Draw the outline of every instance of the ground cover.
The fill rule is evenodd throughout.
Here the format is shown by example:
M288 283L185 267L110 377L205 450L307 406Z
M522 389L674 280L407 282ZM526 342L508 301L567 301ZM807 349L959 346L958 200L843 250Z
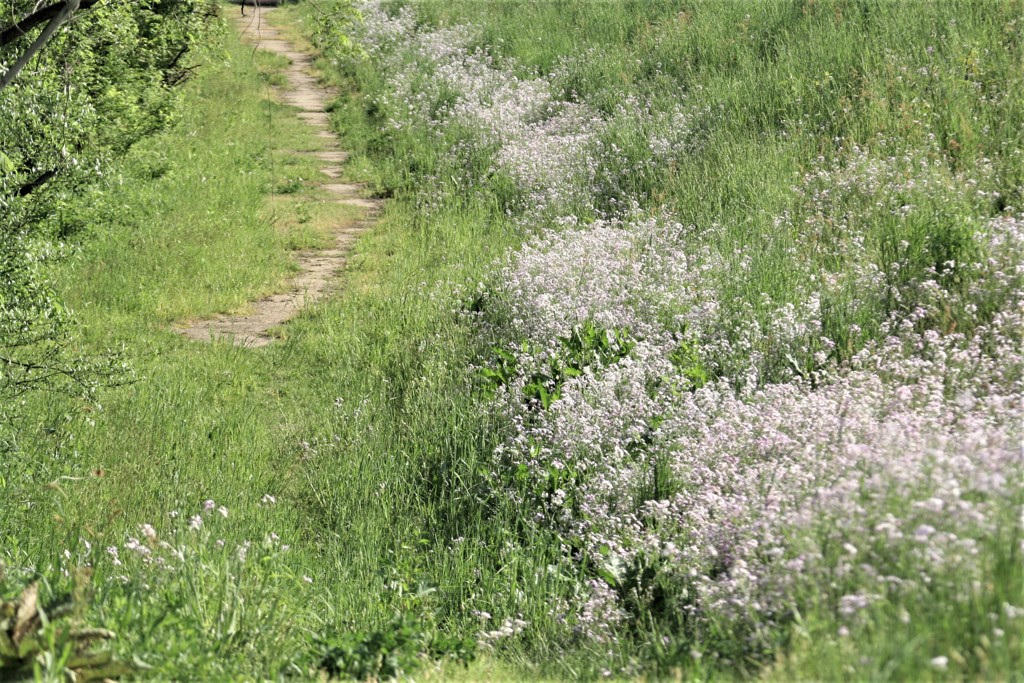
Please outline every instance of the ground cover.
M259 351L190 344L169 330L172 321L236 309L285 281L289 249L318 243L330 223L310 185L317 166L292 152L319 144L286 107L264 101L283 64L232 42L210 54L179 126L137 149L116 174L66 210L79 253L55 278L80 319L83 351L119 347L138 381L102 392L93 404L38 396L25 407L19 447L0 466L3 599L41 576L44 598L80 587L83 621L118 632L117 659L145 661L151 678L209 680L404 673L444 680L630 677L874 679L1009 678L1017 669L1024 621L1020 521L1021 310L1020 3L907 5L820 1L746 5L711 2L367 4L347 47L323 21L333 2L280 9L284 29L320 40L321 70L344 91L331 116L352 155L345 171L389 200L376 228L360 239L337 291L281 330L279 341ZM41 675L58 675L61 649L53 647Z
M366 121L349 139L366 157L382 193L416 210L417 226L438 234L469 223L524 236L525 244L497 257L488 275L452 289L486 350L478 356L480 399L498 430L496 447L482 460L450 462L436 499L447 503L461 487L469 504L443 518L454 540L551 552L550 566L522 583L518 609L477 606L508 637L503 647L572 668L574 655L611 674L672 669L813 677L1004 676L1014 669L1020 640L1020 362L1021 40L1018 2L904 5L862 2L718 3L438 3L425 1L366 4L355 39L367 58L339 61L339 73L360 91L338 117Z
M410 463L415 448L431 449L430 439L448 438L460 404L452 404L445 428L396 399L395 385L414 407L424 393L455 396L444 373L432 373L430 385L412 388L427 361L409 350L445 328L435 300L420 297L424 263L437 257L384 216L377 233L356 245L343 296L312 308L280 334L281 342L261 351L188 342L171 329L179 320L244 309L247 302L279 288L291 273L289 251L319 245L338 220L351 220L348 209L330 203L314 185L322 163L295 152L316 151L323 142L289 107L269 101L268 84L281 84L282 61L241 45L228 32L223 46L212 45L184 96L181 120L167 132L138 144L127 159L64 211L71 255L51 278L79 322L75 343L84 354L117 349L133 382L100 391L92 403L45 395L27 397L17 443L0 464L1 598L16 600L30 582L41 581L39 605L77 595L76 619L119 635L111 647L116 660L130 664L138 657L143 675L155 680L240 680L313 675L337 632L369 633L394 619L398 606L430 603L429 592L420 596L411 568L423 554L422 511L409 489L418 469ZM417 663L436 630L431 610L423 612L402 656ZM57 630L38 674L55 681L68 661Z

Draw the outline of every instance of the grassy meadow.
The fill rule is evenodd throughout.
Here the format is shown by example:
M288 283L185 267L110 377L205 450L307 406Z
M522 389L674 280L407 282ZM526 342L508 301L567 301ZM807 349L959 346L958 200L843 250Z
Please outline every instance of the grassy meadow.
M191 343L173 332L174 323L245 309L246 302L280 288L293 268L288 251L326 243L326 226L359 216L316 193L318 139L269 89L282 82L283 62L225 36L207 50L173 127L146 141L62 212L54 234L72 247L52 279L80 322L75 341L87 355L114 352L127 372L89 403L42 395L27 398L16 446L0 463L0 599L40 579L43 601L74 593L80 622L117 632L110 650L145 680L387 679L448 680L1011 680L1021 670L1024 612L1022 416L1024 412L1024 30L1022 1L904 3L863 0L560 2L389 1L359 5L362 19L339 34L317 27L344 3L298 3L275 12L272 22L319 49L322 77L341 91L331 119L351 155L345 172L388 200L376 226L359 239L335 293L278 330L278 341L260 350ZM59 681L70 654L53 628L34 677Z
M211 46L173 129L137 146L125 162L63 215L61 228L73 250L53 279L80 322L78 341L86 353L116 352L130 372L88 406L36 395L19 426L20 442L0 468L4 598L12 598L33 576L45 579L44 595L64 596L81 578L75 569L90 567L88 620L118 633L114 649L123 662L138 656L144 677L165 680L252 680L311 674L319 660L314 639L351 628L368 631L417 598L413 567L423 562L425 512L412 492L421 471L419 455L482 427L470 421L451 384L466 352L456 330L446 330L438 302L423 301L421 283L438 252L387 215L355 248L339 294L280 330L281 342L259 351L189 342L172 331L174 323L245 309L246 302L279 288L292 270L288 251L324 243L325 225L359 218L351 208L328 202L310 185L323 163L294 153L319 149L323 142L285 106L271 102L269 85L281 82L282 61L242 45L228 32L224 46ZM474 240L470 233L446 241L445 252L456 253ZM426 358L417 348L437 335L438 358ZM60 678L60 653L41 673L46 680ZM448 395L443 413L423 404L433 395ZM405 591L389 589L397 580L411 584Z

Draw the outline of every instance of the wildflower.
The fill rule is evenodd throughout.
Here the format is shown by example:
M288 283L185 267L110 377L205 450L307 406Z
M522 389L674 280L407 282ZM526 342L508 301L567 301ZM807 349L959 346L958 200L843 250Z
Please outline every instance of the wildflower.
M151 551L149 547L139 542L139 540L133 537L129 537L128 541L124 546L126 550L130 550L144 557L151 555Z
M420 27L411 9L393 17L373 6L366 13L367 54L389 66L381 100L391 130L418 128L439 135L452 123L480 133L451 151L452 183L464 191L481 183L465 161L475 144L494 151L486 174L505 173L528 200L526 211L506 210L535 236L501 260L480 292L502 307L500 315L472 317L484 336L508 340L516 375L495 392L490 407L513 426L488 463L496 487L506 486L500 473L512 461L539 493L531 496L519 479L504 491L523 508L523 522L552 528L564 538L580 539L586 553L625 564L662 554L664 581L683 580L700 611L729 621L778 612L799 582L841 578L852 583L840 600L839 613L852 618L877 598L865 585L904 590L949 579L949 564L964 563L967 577L981 567L970 544L983 537L1019 474L1019 378L1024 368L1019 330L1024 328L1024 223L1010 211L994 220L977 215L977 265L952 253L940 269L961 271L979 286L974 292L947 290L937 269L915 274L910 241L898 242L890 259L872 253L874 217L908 227L922 206L950 207L952 216L994 196L981 167L954 178L933 133L926 130L924 150L899 151L901 141L882 138L866 146L834 140L837 155L820 156L792 189L801 209L770 217L777 234L796 233L822 251L812 267L794 250L791 297L783 302L757 293L757 258L752 249L717 248L733 227L678 225L670 213L641 212L625 180L685 159L696 111L681 108L662 117L638 97L623 102L615 112L601 113L585 101L559 101L561 79L589 55L567 58L550 77L520 78L511 62L496 63L473 52L473 29ZM617 617L621 595L594 583L570 608L587 636L603 639ZM577 354L584 324L598 331L591 352L543 406L529 396L531 378L563 371L568 338ZM873 319L877 301L904 312L867 329L851 324L830 340L825 312L839 300L847 310L836 321ZM647 134L645 158L631 159L611 140L622 125ZM649 490L655 461L680 493L667 492L637 508L636 493ZM936 311L962 311L971 335L929 330ZM841 557L816 539L819 524L842 528ZM444 203L427 182L421 201L427 212ZM873 513L906 508L900 495L916 499L904 519ZM983 300L994 322L978 327L978 304ZM449 106L435 107L442 88L457 95ZM508 622L483 638L506 637L514 629ZM549 489L551 473L574 472ZM907 557L911 567L893 567L890 557ZM854 354L839 368L835 350ZM826 260L843 266L817 271ZM868 555L858 569L851 557Z
M877 595L851 594L843 596L840 600L839 611L841 615L849 617L854 615L868 607L873 600L877 599Z
M509 618L504 621L498 629L491 631L480 633L481 639L486 645L497 640L512 637L521 633L529 626L529 622L516 618Z
M228 509L224 506L220 506L217 510L217 511L222 517L227 518L228 516Z
M207 499L203 504L203 511L208 513L214 509L216 505L212 499Z
M156 531L150 524L146 523L141 525L140 528L141 533L150 541L155 541L157 537Z
M1002 606L1003 613L1007 619L1013 620L1024 617L1024 607L1018 607L1003 601Z
M276 499L273 495L269 494L265 494L261 499L261 503L265 505L272 505L277 503Z
M201 515L196 515L191 517L189 521L189 528L192 530L197 530L201 529L203 525L203 521Z
M932 658L929 663L932 668L939 671L943 671L947 670L948 666L948 658L945 656L937 656Z

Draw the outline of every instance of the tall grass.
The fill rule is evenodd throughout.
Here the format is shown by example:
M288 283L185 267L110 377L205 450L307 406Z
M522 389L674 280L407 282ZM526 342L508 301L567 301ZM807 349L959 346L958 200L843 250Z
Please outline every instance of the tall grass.
M1004 490L984 533L926 496L925 472L956 467L916 456L918 446L975 458L980 469L1002 468L953 445L960 439L1000 443L1009 460L1020 432L1014 407L962 431L923 422L914 366L945 377L929 404L957 412L955 396L993 391L1014 406L1020 337L1002 322L1016 319L1017 208L1020 198L1020 3L720 2L642 3L443 3L426 1L368 4L360 37L369 58L343 61L338 74L360 92L339 110L338 121L361 122L349 139L382 194L416 210L415 225L439 234L468 223L527 239L477 280L470 266L455 298L485 345L471 363L484 369L477 399L499 417L496 448L483 443L472 461L439 453L444 472L433 499L476 501L444 516L445 534L493 548L506 544L519 562L544 548L514 610L498 601L475 609L499 621L528 614L532 625L503 645L573 672L726 671L753 674L775 657L782 676L836 676L859 672L868 677L904 677L913 672L996 676L1014 666L1014 642L993 605L1020 603L1020 583L999 558L1015 551L1016 523L999 522L1017 499L1014 486ZM929 505L946 532L984 545L972 567L922 569L910 548L881 548L870 518L888 513L929 539L936 528L919 516ZM779 527L757 507L776 485L798 498L803 485L831 503L793 503L796 517ZM904 578L920 570L935 584L919 592L870 589L872 571ZM922 500L904 500L883 488L846 498L862 471L871 483L904 480ZM803 567L767 580L754 567L773 565L775 556ZM855 427L833 401L875 415ZM906 418L911 442L890 441L885 431ZM917 631L900 620L915 613L942 613ZM827 577L851 565L867 573L842 585ZM832 473L799 485L788 477L821 466ZM844 437L864 448L856 464L842 456ZM497 576L507 560L499 551L488 561ZM855 524L828 508L854 506ZM969 599L954 588L979 576ZM764 524L771 529L752 538L740 529ZM809 457L786 475L788 457ZM910 402L898 418L889 399ZM842 553L862 553L859 566Z
M91 621L118 632L118 657L144 659L156 679L220 680L408 670L447 653L466 660L475 641L488 658L462 673L454 662L427 671L439 679L654 677L879 678L1009 677L1018 667L1022 632L1018 481L985 477L1019 435L1011 423L1021 348L1010 308L1020 284L1012 269L1022 174L1020 2L899 4L868 2L423 2L365 7L364 60L325 45L321 69L343 91L332 117L353 156L345 170L390 200L375 228L360 239L333 295L281 329L279 342L259 351L187 343L169 329L172 322L235 309L280 285L291 268L287 250L322 242L325 225L353 218L316 199L316 163L294 153L320 144L285 107L267 101L267 82L280 82L280 62L232 42L211 51L177 127L136 149L124 166L66 210L60 229L81 251L54 277L81 321L84 351L119 347L138 379L84 406L40 397L27 412L20 449L0 465L1 598L39 576L66 593L77 565L93 568ZM887 513L961 563L939 572L921 548L882 534ZM785 514L772 517L750 503L773 484L757 474L785 477ZM276 16L294 31L312 32L321 3L282 9ZM922 475L929 461L964 483L962 496ZM872 457L837 456L838 432ZM867 588L877 573L901 580L909 588ZM819 508L798 495L803 484L821 491ZM880 346L897 324L902 346Z
M244 309L246 302L281 287L292 267L287 250L324 243L326 228L356 218L348 208L325 202L311 185L322 163L300 154L323 144L288 108L270 100L267 84L280 81L281 62L227 37L224 49L213 45L186 96L181 120L165 134L137 146L130 159L64 213L63 233L78 250L53 278L80 321L80 343L85 351L119 350L135 381L100 393L95 404L77 405L41 396L28 408L20 448L0 465L3 598L14 597L26 582L42 578L55 596L71 590L75 567L92 567L92 606L83 617L120 635L114 650L124 662L138 656L155 679L202 680L270 678L314 672L322 649L316 639L351 625L365 631L391 622L397 609L419 603L416 592L425 555L424 513L414 492L423 453L483 427L468 423L452 369L462 367L459 332L440 324L441 299L423 300L422 280L434 281L440 253L456 255L478 241L460 232L436 247L386 215L375 232L356 245L338 297L312 307L279 332L282 341L262 351L190 343L171 330L175 322ZM424 405L433 394L453 396L446 413ZM427 358L419 351L436 337L437 356Z
M490 548L448 546L451 528L488 525L469 499L444 496L450 461L471 464L493 444L492 423L478 408L467 368L477 343L452 310L449 285L513 243L513 235L484 227L471 216L434 231L405 208L388 209L355 246L335 296L310 307L278 332L279 342L259 351L188 342L172 331L175 322L244 309L246 302L280 287L292 268L287 251L323 243L327 226L356 218L344 207L324 202L312 185L321 164L300 154L323 144L288 108L270 101L269 84L281 84L282 61L241 45L229 35L225 47L213 46L185 96L181 120L166 133L137 147L126 162L64 212L59 228L76 252L52 277L80 321L79 340L85 352L118 349L135 382L104 391L88 406L40 396L27 410L19 449L1 464L2 598L14 598L28 582L42 581L44 596L92 595L80 619L118 633L113 652L121 662L143 661L140 676L166 680L268 679L315 675L347 643L360 650L345 670L380 671L385 654L407 671L462 646L441 635L476 638L482 623L465 605L490 604L500 592L510 613L518 608L514 586L551 553L540 547L536 559L508 557L506 574L494 576ZM374 633L394 634L407 615L407 636L375 655ZM512 675L502 663L490 660L478 674L494 680ZM43 675L59 677L59 655L43 665ZM93 572L88 589L80 584L80 566Z

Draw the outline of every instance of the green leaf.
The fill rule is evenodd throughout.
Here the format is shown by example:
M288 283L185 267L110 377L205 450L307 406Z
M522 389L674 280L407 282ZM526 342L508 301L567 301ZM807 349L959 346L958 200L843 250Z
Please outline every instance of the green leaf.
M0 170L9 173L13 173L16 167L11 159L4 153L0 150Z
M549 408L551 404L551 397L548 391L542 386L539 389L539 394L542 405L545 410Z
M611 587L616 589L619 585L619 579L612 571L607 568L602 566L598 566L597 573L601 579L602 579Z

